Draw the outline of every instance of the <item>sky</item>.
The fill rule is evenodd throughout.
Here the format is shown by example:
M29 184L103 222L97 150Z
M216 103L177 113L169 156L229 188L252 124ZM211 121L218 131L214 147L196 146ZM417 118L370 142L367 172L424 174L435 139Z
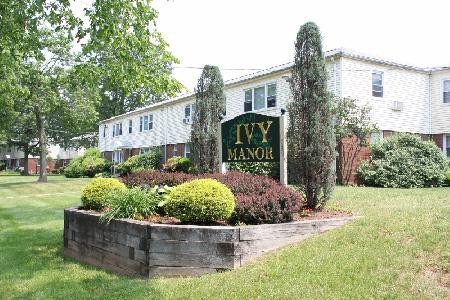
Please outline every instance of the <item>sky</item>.
M442 0L389 0L365 1L343 0L335 1L311 0L307 1L299 0L153 0L152 5L159 13L157 28L170 45L169 50L180 60L180 64L175 66L173 74L186 88L185 92L193 92L202 67L206 64L218 65L225 80L234 78L294 60L294 44L299 27L306 22L313 21L321 28L324 50L331 50L337 48L345 48L373 56L420 67L429 67L450 65L450 1ZM76 6L84 6L93 0L75 0Z

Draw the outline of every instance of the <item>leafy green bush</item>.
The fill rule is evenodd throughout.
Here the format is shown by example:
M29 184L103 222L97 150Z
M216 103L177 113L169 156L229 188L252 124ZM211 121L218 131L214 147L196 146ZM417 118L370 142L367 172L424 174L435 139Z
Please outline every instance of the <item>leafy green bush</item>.
M108 200L110 193L125 189L127 188L123 183L116 179L110 178L95 178L84 187L81 198L83 205L85 209L100 210L107 206Z
M235 207L235 201L234 196L230 189L223 184L213 179L198 179L184 183L173 188L169 196L165 205L165 209L168 215L178 218L183 222L204 223L215 221L229 219L233 212Z
M116 171L123 175L139 171L146 170L154 170L159 168L161 161L162 155L159 148L155 147L148 152L138 155L133 156L129 158L124 162L116 166Z
M84 176L84 172L81 165L83 160L83 157L78 157L74 159L65 167L64 172L65 177L70 178L78 178Z
M161 197L157 189L146 190L142 190L139 188L134 188L130 189L120 189L111 193L108 198L108 206L105 213L101 216L101 221L109 223L112 219L119 218L125 218L142 219L155 213L162 198Z
M167 172L176 172L191 173L192 171L192 164L189 158L176 156L167 160L167 161L163 166L163 170Z
M417 136L409 134L398 134L380 142L371 145L371 160L361 163L357 170L357 175L360 183L367 185L374 186L402 188L440 186L443 184L447 170L447 160L440 149L432 142L422 140Z
M96 174L108 171L112 163L103 158L100 152L97 148L90 148L86 150L84 155L76 158L71 161L69 165L65 167L64 171L64 175L69 178L89 177L93 178Z
M279 163L267 162L234 162L228 164L228 169L231 171L237 171L254 175L263 175L268 176L275 179L279 179Z

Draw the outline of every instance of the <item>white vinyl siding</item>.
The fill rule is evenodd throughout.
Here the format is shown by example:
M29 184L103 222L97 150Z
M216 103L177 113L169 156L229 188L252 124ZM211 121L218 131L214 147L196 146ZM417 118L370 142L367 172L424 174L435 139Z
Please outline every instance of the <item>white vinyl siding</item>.
M262 110L263 109L276 107L277 103L275 102L277 101L276 96L277 92L276 83L271 83L266 85L255 87L244 91L244 112L255 111Z

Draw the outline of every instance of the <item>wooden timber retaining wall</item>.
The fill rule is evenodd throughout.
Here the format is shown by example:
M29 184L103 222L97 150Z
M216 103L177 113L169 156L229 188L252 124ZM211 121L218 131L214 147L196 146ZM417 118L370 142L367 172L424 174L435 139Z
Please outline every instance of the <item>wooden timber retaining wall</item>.
M349 221L353 217L317 220L311 220L288 223L242 226L209 226L156 224L128 219L113 220L108 224L99 223L100 214L75 208L69 208L64 210L64 255L85 263L104 268L117 273L142 277L165 276L192 276L223 271L237 268L251 261L269 251L340 226Z

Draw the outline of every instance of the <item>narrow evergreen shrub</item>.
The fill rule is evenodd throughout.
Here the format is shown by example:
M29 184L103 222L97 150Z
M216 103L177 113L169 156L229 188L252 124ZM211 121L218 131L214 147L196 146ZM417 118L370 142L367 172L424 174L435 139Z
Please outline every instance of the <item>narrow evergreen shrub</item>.
M327 73L325 59L322 47L322 40L319 27L315 23L309 22L301 26L298 32L295 47L296 52L290 85L293 98L288 104L289 118L289 125L287 134L289 175L289 182L302 185L304 188L307 207L311 209L321 208L330 197L335 181L335 152L336 144L332 108L332 96L327 87Z
M410 134L398 134L382 141L371 145L371 160L361 163L357 170L357 175L361 184L372 186L403 188L441 186L444 182L448 168L448 163L446 157L442 152L433 142L420 140L420 137Z
M111 192L108 197L108 203L106 211L101 217L101 221L108 223L113 219L123 218L142 219L155 213L158 207L158 204L163 200L156 189L142 190L139 188L133 188L131 189L121 189Z
M165 209L168 215L178 218L183 222L204 223L229 219L233 212L235 207L235 201L233 193L223 184L213 179L197 179L182 184L172 189L165 205Z
M167 161L163 166L163 170L167 172L176 172L191 173L192 171L192 164L189 158L176 156L167 160Z
M123 183L116 179L110 178L95 178L86 185L82 191L81 200L85 209L100 210L104 208L107 204L110 193L125 189L127 188Z

